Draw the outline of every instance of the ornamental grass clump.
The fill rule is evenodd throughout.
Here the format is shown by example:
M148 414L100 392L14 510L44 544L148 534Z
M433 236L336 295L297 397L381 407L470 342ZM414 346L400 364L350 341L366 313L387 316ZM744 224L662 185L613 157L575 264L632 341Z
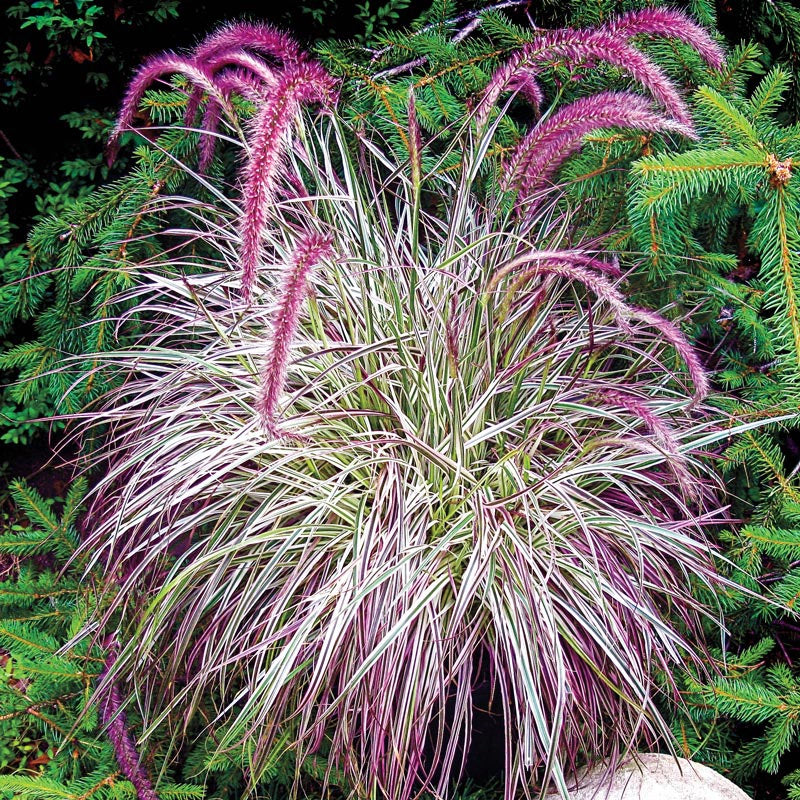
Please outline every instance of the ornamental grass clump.
M409 92L408 153L399 159L373 132L346 126L336 112L333 84L318 66L285 44L270 80L235 75L262 96L244 136L241 197L217 190L218 205L172 198L196 223L182 233L217 255L187 264L140 264L134 311L149 327L139 346L106 358L126 379L83 419L106 430L105 475L97 485L86 547L118 585L102 623L113 621L123 645L103 684L130 678L150 730L213 704L219 749L242 753L253 784L281 753L318 758L357 795L404 800L424 791L446 798L469 757L478 685L505 728L503 781L506 799L555 787L565 796L567 772L670 734L657 709L663 693L653 676L694 658L705 611L691 595L691 582L716 582L702 528L720 517L702 450L721 436L702 403L709 379L675 323L626 302L614 262L570 243L570 219L534 211L527 190L553 175L541 152L563 160L589 126L581 112L597 114L598 123L692 133L681 100L625 38L638 30L631 15L600 33L567 31L542 36L566 58L602 57L600 52L637 53L635 73L667 111L655 112L642 96L613 95L602 110L588 100L547 116L513 155L528 184L481 191L501 94L526 62L524 53L493 81L450 145L462 155L454 170L421 131ZM204 102L230 109L211 66L219 51L201 46L193 65L206 100L192 93L193 115ZM231 32L218 35L221 48L239 48L243 41Z

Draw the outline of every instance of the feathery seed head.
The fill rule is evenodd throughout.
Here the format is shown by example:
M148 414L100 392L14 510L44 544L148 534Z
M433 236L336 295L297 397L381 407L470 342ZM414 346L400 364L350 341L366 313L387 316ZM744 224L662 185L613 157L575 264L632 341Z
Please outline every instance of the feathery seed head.
M637 128L652 131L673 131L691 138L697 138L691 126L656 113L647 98L628 92L603 92L579 99L561 108L530 131L517 146L511 158L508 171L508 183L519 187L518 202L524 204L535 191L546 186L566 158L579 149L584 136L591 131L603 127Z
M260 109L252 121L249 139L250 154L243 170L242 204L243 210L240 223L242 278L242 292L245 303L250 302L261 258L262 240L287 142L302 103L331 104L334 99L335 81L315 62L303 61L285 70L267 94Z
M264 427L271 436L276 435L277 429L276 423L278 402L285 384L291 346L298 326L301 309L307 290L308 275L314 266L330 255L332 238L315 233L303 234L296 248L290 263L285 269L278 292L271 325L270 348L262 373L261 395L257 405Z
M604 26L608 30L627 38L642 34L676 38L693 47L712 68L718 70L724 66L725 56L723 49L705 30L684 13L678 10L664 7L645 8L627 12L612 19Z

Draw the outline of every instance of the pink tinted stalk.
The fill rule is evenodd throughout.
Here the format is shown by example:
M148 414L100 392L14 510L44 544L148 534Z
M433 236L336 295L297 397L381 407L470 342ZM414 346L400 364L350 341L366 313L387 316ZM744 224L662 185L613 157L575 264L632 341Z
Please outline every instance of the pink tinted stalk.
M619 327L627 333L631 331L627 320L632 310L626 305L622 294L605 275L598 274L585 267L570 260L554 258L539 259L526 254L497 271L490 281L486 291L491 292L505 275L515 274L515 285L519 285L526 279L531 279L541 274L550 274L580 282L601 300L605 301L609 306Z
M261 257L261 239L265 229L270 205L274 197L275 182L282 162L285 145L302 102L327 102L332 98L333 80L318 64L304 62L288 70L279 77L252 123L249 142L250 154L244 168L243 209L240 226L243 297L246 303L250 301Z
M121 710L122 704L121 692L116 684L112 682L99 705L99 714L101 723L106 730L113 747L116 759L122 773L133 785L139 800L159 800L151 781L142 763L133 738L127 726L126 714ZM100 682L106 676L116 661L116 653L113 648L106 659L105 666L99 677Z
M695 395L693 403L700 403L710 392L710 381L697 352L676 324L656 313L650 310L638 307L634 307L630 309L631 316L642 321L658 330L666 340L676 351L686 365L690 376L695 386Z
M591 131L603 127L619 127L649 130L670 130L691 138L696 138L691 127L656 113L652 110L650 102L645 98L630 92L604 92L581 98L567 106L561 108L529 132L516 148L508 169L510 183L519 183L522 200L538 187L545 184L567 157L579 149L584 136Z
M603 27L610 32L621 35L626 38L641 34L662 36L677 39L693 47L712 68L718 70L724 66L725 54L719 44L711 38L707 31L682 12L675 9L661 7L659 8L645 8L625 13L611 20Z
M331 253L331 239L316 233L307 233L301 239L295 249L291 262L285 270L278 291L276 307L272 317L271 330L271 348L262 372L262 385L257 407L265 428L270 435L277 435L276 421L278 402L284 389L289 361L290 349L298 327L302 305L306 295L308 277L313 267Z
M503 277L513 272L521 265L534 262L545 261L561 261L597 270L615 277L620 277L621 273L618 264L610 264L580 251L574 250L567 250L556 249L552 250L535 250L522 254L504 266L494 272L486 290L491 291Z

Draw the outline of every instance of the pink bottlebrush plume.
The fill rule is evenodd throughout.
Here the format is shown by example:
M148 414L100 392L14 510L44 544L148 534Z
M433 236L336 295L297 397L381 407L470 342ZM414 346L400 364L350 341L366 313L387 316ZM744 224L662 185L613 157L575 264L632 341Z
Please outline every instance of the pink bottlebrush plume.
M269 81L265 80L265 75L254 71L230 68L217 73L213 77L215 84L224 97L228 98L233 93L238 94L257 104L263 100L265 91L276 83L274 74L269 70ZM201 124L202 132L200 140L198 170L203 175L212 162L217 142L216 132L224 109L216 99L210 98L207 103Z
M672 430L663 419L653 412L644 400L631 394L614 389L603 388L593 393L604 401L623 408L642 421L659 445L668 452L675 453L679 452L678 442Z
M528 68L525 59L525 53L522 49L511 55L505 64L497 69L484 90L481 98L477 105L474 117L476 126L479 130L483 128L489 117L501 94L509 88L518 73L523 71L527 74L536 74Z
M605 275L594 272L575 259L563 259L549 255L544 252L538 253L534 252L518 257L494 274L487 287L486 294L492 291L505 276L515 275L515 286L543 274L550 274L580 282L601 300L605 301L609 306L617 324L625 333L632 331L627 320L632 310L626 305L623 295Z
M109 139L106 149L106 154L109 165L115 160L121 135L130 124L137 110L145 91L154 80L168 74L183 74L199 89L216 98L220 102L226 105L226 100L212 81L208 73L184 57L171 53L166 53L149 59L139 70L128 88L114 129Z
M271 348L262 372L261 394L256 404L265 428L271 436L276 434L276 415L279 398L284 388L291 347L299 322L301 308L306 295L308 275L313 267L331 253L331 238L315 233L306 233L295 248L291 263L287 266L278 289L276 307L272 317L271 332Z
M285 65L296 63L302 56L297 45L291 37L264 23L251 23L247 22L226 26L209 36L194 50L191 59L198 67L212 73L224 66L238 65L245 66L267 82L272 72L265 63L246 52L243 48L249 48L278 59ZM187 125L192 124L202 98L202 90L196 87L189 98L184 118ZM245 58L249 60L247 64L242 63Z
M204 62L200 62L205 70L213 76L216 84L216 74L222 70L236 68L251 73L252 77L258 79L265 88L275 85L276 79L276 70L270 67L259 58L243 50L227 51L211 58Z
M479 126L484 123L500 95L508 86L521 69L535 69L536 65L559 59L566 59L576 66L587 59L605 61L626 71L639 83L649 90L652 94L677 121L686 125L692 125L687 107L665 73L643 54L626 42L622 36L604 29L594 30L579 30L567 28L547 32L512 55L508 62L495 73L486 88L476 111L475 119Z
M694 405L700 402L710 393L710 382L708 376L696 350L690 343L676 324L653 311L638 307L631 307L630 312L631 316L642 321L658 330L666 340L677 352L686 365L695 387Z
M142 763L133 738L127 726L126 715L121 711L122 699L118 686L112 682L99 704L99 715L101 723L106 730L113 747L116 759L122 773L133 785L139 800L159 800L151 781ZM99 677L100 682L106 676L116 661L116 652L113 647L106 659L105 666Z
M508 89L517 92L525 98L533 106L534 112L538 115L544 100L544 94L537 80L535 69L519 69L511 79L508 85Z
M533 191L546 183L567 157L579 149L584 136L591 131L603 127L621 127L648 130L670 130L692 138L696 138L691 126L665 117L653 111L650 100L630 92L603 92L578 99L569 105L561 108L530 131L514 150L508 169L508 183L520 185L520 203L528 198Z
M184 114L184 123L187 127L193 124L203 97L203 90L196 88L193 88L188 97L186 107Z
M214 133L217 129L222 112L222 107L215 99L210 99L207 104L204 113L201 127L204 132L200 137L199 148L198 171L202 176L211 164L216 147L216 137Z
M673 474L685 498L695 501L700 500L701 494L697 484L697 477L687 470L685 459L680 453L674 455L667 453L668 458L667 465ZM661 458L665 455L664 449L649 441L639 438L634 438L618 436L603 437L603 442L607 444L615 444ZM663 484L665 476L655 471L651 473L650 479Z
M609 263L577 250L557 250L542 250L529 252L515 259L497 270L493 275L487 287L487 292L491 292L503 278L516 271L520 266L531 263L547 261L559 261L604 273L616 278L621 277L621 271L617 263Z
M671 8L659 7L657 8L645 8L625 13L611 20L603 27L610 32L621 35L627 38L640 34L663 36L677 39L693 47L712 68L718 70L724 66L725 55L720 45L710 37L707 31L682 12Z
M598 398L607 403L621 407L642 421L653 439L657 447L669 457L668 465L673 472L685 495L694 500L699 499L698 488L687 467L685 457L680 451L680 444L672 429L663 418L654 413L645 400L631 394L613 389L602 388L594 393Z
M421 184L422 169L421 157L422 147L422 139L416 112L415 98L413 86L409 86L408 107L408 145L413 184L417 187Z
M275 181L281 164L285 144L301 104L305 102L332 102L334 81L317 63L301 62L280 75L251 124L250 154L243 171L243 210L240 225L243 298L250 301L261 255L261 240L265 227L270 204L273 199Z
M238 67L241 75L246 70L253 74L247 84L252 84L259 80L264 86L272 86L275 82L274 70L268 67L264 62L243 50L238 51L226 52L209 59L205 62L194 62L221 91L218 73L222 70L227 72L233 67ZM189 95L184 116L184 122L187 126L192 124L201 103L204 93L202 88L195 87Z
M262 54L276 58L286 67L297 63L304 57L297 44L291 37L266 23L250 22L240 22L225 26L207 37L193 52L193 59L200 65L225 52L247 48Z
M228 68L214 75L214 81L222 94L227 97L234 93L238 94L252 102L257 103L263 100L265 92L277 84L277 80L274 75L270 83L266 83L247 71L242 69Z

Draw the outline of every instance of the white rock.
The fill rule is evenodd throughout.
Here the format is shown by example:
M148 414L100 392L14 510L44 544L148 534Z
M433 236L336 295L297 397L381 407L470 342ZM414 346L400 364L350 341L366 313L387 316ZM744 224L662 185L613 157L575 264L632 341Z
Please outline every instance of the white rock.
M707 766L681 758L676 759L669 755L645 753L622 763L609 782L602 768L592 772L580 780L580 787L570 792L570 800L750 800L750 796L729 780Z

